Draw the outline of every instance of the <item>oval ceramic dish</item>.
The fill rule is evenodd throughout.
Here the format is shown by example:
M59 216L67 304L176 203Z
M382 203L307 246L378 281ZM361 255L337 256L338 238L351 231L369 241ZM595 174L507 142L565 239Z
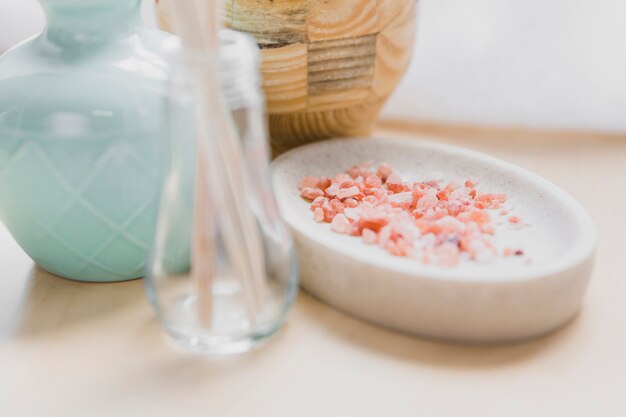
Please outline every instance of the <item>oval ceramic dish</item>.
M273 181L281 211L292 230L297 243L303 288L323 301L341 310L374 323L404 332L436 338L466 342L505 342L535 337L551 331L569 321L578 311L591 274L596 238L594 226L584 209L568 194L535 174L488 156L459 148L409 139L341 139L312 144L288 152L274 161ZM425 265L411 259L394 257L376 245L367 245L357 238L332 232L328 224L316 224L307 202L299 196L298 181L305 176L331 176L361 161L388 162L403 176L409 175L417 179L432 179L433 174L450 179L470 178L479 180L481 191L508 194L507 206L529 226L516 230L505 223L497 227L493 241L496 246L516 244L524 248L526 256L498 258L486 265L466 260L454 268Z

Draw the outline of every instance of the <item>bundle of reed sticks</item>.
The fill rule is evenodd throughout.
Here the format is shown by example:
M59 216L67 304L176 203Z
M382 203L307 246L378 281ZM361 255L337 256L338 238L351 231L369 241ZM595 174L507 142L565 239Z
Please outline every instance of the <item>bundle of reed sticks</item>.
M219 51L219 0L177 0L170 3L175 29L180 36L190 84L194 87L197 125L197 161L194 204L192 246L192 277L197 286L199 323L206 328L210 328L213 321L213 298L212 290L215 271L214 263L216 224L223 239L234 274L240 282L251 325L253 325L266 295L265 268L262 241L255 217L248 202L249 185L244 158L243 146L234 126L231 113L221 94Z

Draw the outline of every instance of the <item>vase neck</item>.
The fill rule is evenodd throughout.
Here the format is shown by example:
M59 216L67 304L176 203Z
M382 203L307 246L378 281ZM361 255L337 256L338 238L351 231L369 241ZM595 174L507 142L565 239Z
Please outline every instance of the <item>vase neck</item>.
M91 45L105 42L112 37L123 36L134 30L141 20L140 15L141 0L39 0L47 18L47 26L44 34L48 40L58 44L71 46L78 45Z

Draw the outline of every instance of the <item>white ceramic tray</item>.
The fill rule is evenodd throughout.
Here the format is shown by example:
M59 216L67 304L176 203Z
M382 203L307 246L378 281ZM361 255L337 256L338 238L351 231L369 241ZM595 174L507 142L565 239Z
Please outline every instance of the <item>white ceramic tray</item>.
M466 342L505 342L538 336L551 331L569 321L578 311L590 277L596 240L595 228L583 208L565 192L535 174L485 155L455 147L408 139L369 138L332 140L301 147L280 156L273 163L273 182L281 210L294 235L297 244L303 289L321 300L347 313L396 330L429 337ZM480 180L480 190L508 195L507 205L530 226L517 230L503 224L497 227L494 244L518 244L524 248L527 256L500 258L486 264L467 261L453 268L424 265L414 260L395 257L375 245L365 245L360 239L332 232L328 224L319 224L314 221L307 202L299 196L298 181L305 176L331 176L361 161L388 162L402 174L424 179L443 175L447 178L474 178Z

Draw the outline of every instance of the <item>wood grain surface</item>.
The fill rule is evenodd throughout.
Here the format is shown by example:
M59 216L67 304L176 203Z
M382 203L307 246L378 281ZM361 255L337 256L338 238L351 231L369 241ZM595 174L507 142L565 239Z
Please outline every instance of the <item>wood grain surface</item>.
M330 137L368 134L382 106L397 86L408 67L415 35L415 0L227 0L224 4L224 21L226 26L253 35L261 48L261 63L262 85L266 99L273 150L276 154L305 143ZM161 0L158 5L162 28L169 28L167 9L167 0Z

